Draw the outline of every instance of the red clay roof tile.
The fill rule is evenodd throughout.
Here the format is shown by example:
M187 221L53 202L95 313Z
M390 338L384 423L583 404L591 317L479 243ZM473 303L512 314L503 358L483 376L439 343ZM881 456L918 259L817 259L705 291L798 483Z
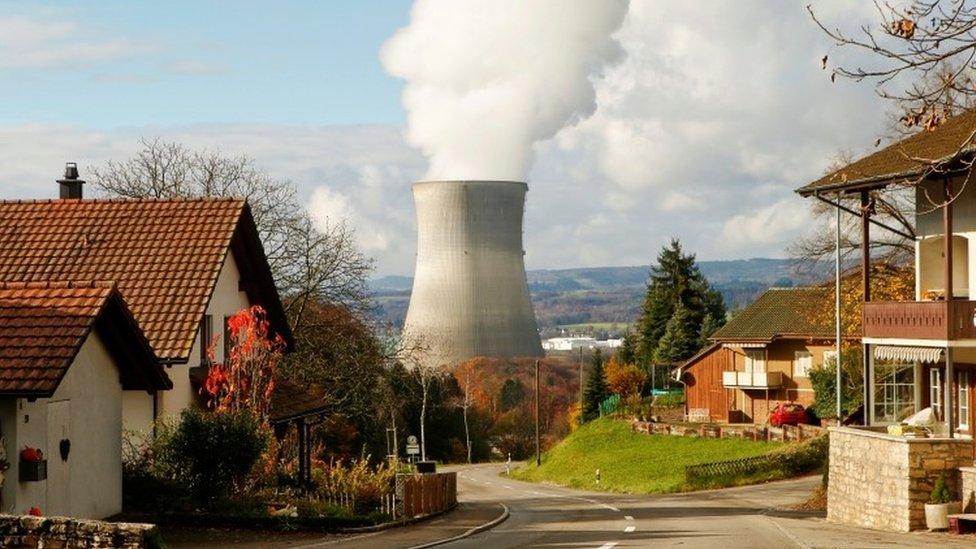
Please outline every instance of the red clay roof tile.
M240 199L210 199L168 200L86 199L82 200L36 200L0 201L0 280L7 284L44 282L52 280L113 280L160 359L185 359L189 357L199 319L204 313L245 204ZM93 301L86 295L66 295L58 297L60 310L67 306L79 308L71 314L88 311ZM5 384L0 374L0 391ZM35 316L34 322L44 322ZM42 292L53 291L50 286Z

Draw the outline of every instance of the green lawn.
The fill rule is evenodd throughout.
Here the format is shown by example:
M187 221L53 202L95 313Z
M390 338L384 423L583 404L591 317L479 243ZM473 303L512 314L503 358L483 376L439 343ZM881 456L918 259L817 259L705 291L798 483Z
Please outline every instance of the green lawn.
M536 467L534 462L513 471L513 477L522 480L551 483L577 488L628 493L659 493L681 491L690 488L684 485L684 466L694 464L760 455L781 446L778 442L758 442L735 439L718 439L634 433L627 422L609 419L599 419L583 426L542 456L542 466ZM599 468L601 472L601 483L595 484L595 471Z

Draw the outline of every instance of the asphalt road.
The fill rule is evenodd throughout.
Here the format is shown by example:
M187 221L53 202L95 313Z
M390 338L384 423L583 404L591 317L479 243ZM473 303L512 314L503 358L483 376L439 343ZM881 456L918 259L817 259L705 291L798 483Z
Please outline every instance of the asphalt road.
M683 494L652 496L612 495L515 481L498 475L504 468L498 464L457 468L459 476L459 497L462 501L503 502L510 510L510 518L493 529L444 546L454 548L558 547L563 548L587 547L603 549L630 547L736 548L845 547L893 547L973 546L974 538L962 540L957 536L922 534L894 534L844 527L828 523L818 514L788 510L789 506L806 499L821 480L818 476L754 486Z

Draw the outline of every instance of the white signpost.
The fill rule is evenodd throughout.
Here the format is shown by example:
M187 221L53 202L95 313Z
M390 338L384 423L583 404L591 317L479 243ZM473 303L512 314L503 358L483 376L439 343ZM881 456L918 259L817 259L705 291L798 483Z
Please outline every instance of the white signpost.
M406 448L406 453L409 459L414 460L420 453L420 449L417 438L416 436L411 435L407 437Z

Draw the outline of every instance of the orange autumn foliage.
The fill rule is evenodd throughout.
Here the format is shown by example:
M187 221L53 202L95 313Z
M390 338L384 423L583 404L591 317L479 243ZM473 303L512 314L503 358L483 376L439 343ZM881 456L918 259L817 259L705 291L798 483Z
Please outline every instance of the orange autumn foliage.
M622 397L634 397L639 396L647 379L647 374L643 371L632 364L626 364L620 361L616 353L607 363L605 367L605 379L608 387L612 393L620 395Z
M872 266L871 279L871 301L915 301L915 274L913 265L895 266L885 263L877 263ZM841 277L841 325L842 337L849 345L862 336L862 315L863 293L861 270L856 268ZM815 322L819 324L833 326L835 311L835 285L827 282L829 298L824 300L819 308L813 312Z
M215 361L216 337L209 343L208 352L211 362L206 379L201 390L208 398L208 405L217 412L251 410L263 421L267 419L274 387L274 375L284 351L285 343L280 335L271 335L265 309L259 306L253 306L237 313L228 319L227 326L229 342L229 352L223 365Z

